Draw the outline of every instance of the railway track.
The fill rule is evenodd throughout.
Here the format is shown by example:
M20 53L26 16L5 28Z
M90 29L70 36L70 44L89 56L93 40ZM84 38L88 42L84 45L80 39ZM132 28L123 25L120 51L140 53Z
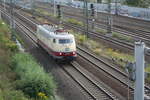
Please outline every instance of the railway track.
M63 68L66 72L67 74L68 72L69 76L71 76L74 80L75 81L91 96L93 100L118 100L120 99L116 99L118 98L104 88L105 87L104 84L99 84L99 82L94 80L90 77L88 76L89 74L89 72L88 72L81 67L77 62L73 62L72 61L71 66L64 66ZM89 100L91 100L90 98Z
M149 87L145 86L147 87L145 87L147 91L149 91ZM126 76L127 78L127 75L123 75ZM53 19L53 21L54 21L54 20ZM127 85L127 84L126 83L126 85Z
M126 42L122 41L109 37L106 36L95 32L89 32L90 36L95 39L95 36L99 41L99 39L102 40L102 41L107 43L110 44L110 47L115 48L113 47L120 49L121 47L121 50L125 50L125 52L130 52L134 50L134 45ZM67 25L69 24L65 22L61 23L66 26L68 28L69 28L79 31L83 33L84 31L85 30L80 27L76 25L71 24ZM55 24L59 24L59 20L51 17L44 16L37 14L35 14L41 17L45 17L44 18L49 20L50 21ZM147 53L146 56L148 62L149 60L148 61L150 54ZM127 49L124 49L125 48Z
M129 23L123 21L121 22L119 21L118 23L118 20L113 21L115 22L113 26L113 29L111 29L115 32L122 33L123 35L130 36L135 40L142 40L146 43L148 44L146 45L150 45L149 41L150 42L149 38L150 40L150 33L149 31L145 31L141 29L135 28L137 29L133 29L129 27L124 26L126 25L134 26L129 24ZM74 14L76 15L66 12L65 10L64 14L66 14L63 16L70 18L74 18L83 22L85 21L85 17L82 15ZM107 29L107 21L104 21L102 22L98 20L96 20L95 23L96 27L100 28ZM51 8L41 7L43 6L38 6L38 8L41 8L47 10L48 12L52 10ZM137 25L135 27L139 25L137 23ZM123 26L121 25L126 24ZM91 24L90 20L89 21ZM119 23L119 27L118 25Z
M78 67L80 66L76 64L78 63L73 62L71 65L75 68L76 68L76 72L72 70L71 71L71 67L68 68L67 66L63 67L64 69L73 79L74 80L89 94L92 99L93 100L118 100L115 96L108 91L107 91L101 86L95 82L93 80L80 70L78 70L80 69L76 67L78 66ZM15 18L16 22L15 21L16 27L16 28L26 34L27 38L28 36L36 45L36 41L37 41L35 37L34 32L31 30L25 25L20 21L19 20ZM6 16L9 18L9 15ZM89 100L91 100L90 98ZM82 79L84 80L81 80Z
M104 71L107 72L108 74L108 71ZM78 49L79 50L79 46ZM77 52L79 53L79 51ZM126 86L125 88L127 88ZM81 49L81 48L80 47L80 49ZM80 52L80 54L81 54L81 53ZM109 69L109 71L110 71L110 70ZM111 77L114 75L110 74L113 75ZM118 74L118 76L119 76L119 75ZM122 82L122 81L121 80L121 82Z
M88 32L91 37L93 38L97 37L96 38L101 40L102 41L106 42L107 43L111 45L109 46L112 46L113 48L113 46L118 48L119 50L121 47L121 50L125 50L127 52L135 50L134 49L134 45L130 43L120 40L110 37L108 37L102 34L96 32L90 31ZM74 24L69 23L69 26L67 22L64 22L61 24L65 25L65 26L81 32L84 33L85 31L84 32L85 29L77 25L72 25ZM36 15L44 18L49 20L50 21L55 24L59 24L59 20L49 16L44 16L37 13L35 13ZM147 54L148 57L150 54ZM124 49L125 48L127 49Z
M112 43L117 46L123 47L129 50L133 50L134 49L133 46L134 48L133 44L130 44L130 43L115 39L116 38L109 37L105 35L95 32L91 31L88 32L91 37L96 37L105 41L108 42ZM85 29L84 28L77 25L72 24L70 23L64 22L60 23L68 28L76 30L81 32L82 33L86 32L85 31ZM58 25L59 24L59 20L55 18L41 15L37 13L33 13L36 14L38 16L42 17L49 20L51 22Z
M122 74L121 73L123 72L118 71L118 73ZM83 53L83 50L81 48L80 49ZM126 76L124 73L124 78ZM146 87L148 91L148 89L150 88ZM35 34L33 31L32 34ZM26 29L31 30L29 28ZM33 40L36 41L36 39ZM95 58L94 55L93 58ZM89 62L94 62L92 61L91 61ZM109 66L108 63L107 66ZM111 70L107 71L108 72ZM124 79L123 76L122 78ZM91 55L90 53L89 55ZM112 67L111 69L113 69ZM96 100L98 100L97 98ZM79 50L79 47L78 48ZM85 57L84 56L84 58L85 58ZM88 59L88 61L89 61L89 60ZM99 61L100 61L100 60L99 59ZM102 62L102 61L101 60L101 62ZM104 63L104 62L103 61L103 63ZM112 75L113 75L113 74L112 73ZM114 76L115 76L115 75L114 74ZM132 88L131 87L131 89L132 89ZM107 100L107 99L106 98L106 100Z
M79 49L79 48L78 47L78 49ZM106 72L107 72L107 71L106 70ZM118 74L118 76L119 76L119 75Z
M123 48L120 50L124 50L124 48L126 48L128 52L129 49L129 51L133 51L134 49L134 44L120 40L110 37L107 36L99 33L97 32L90 31L88 32L89 34L92 38L95 37L100 39L108 43L114 43L110 45L114 45L116 47ZM62 24L68 27L72 27L74 29L83 33L85 32L85 29L77 25L76 25L69 23L69 26L67 22L62 22ZM59 20L52 17L51 18L49 17L37 14L36 15L47 19L56 24L59 24ZM138 38L136 40L144 39L142 37L140 38L136 36L134 36L130 34L130 36L135 37L133 38ZM145 39L146 43L150 44L148 43L150 43L149 39ZM124 35L128 35L130 33L123 32ZM150 54L146 53L148 54L145 55L150 56ZM117 30L121 32L123 31Z
M124 78L122 78L122 79L125 79L125 77L127 77L127 75L125 75L125 74L123 75L124 76ZM150 89L147 87L147 90ZM127 84L126 84L126 87L127 87ZM121 73L120 71L119 73ZM120 76L118 75L118 76ZM79 48L78 48L79 49ZM120 79L121 79L121 78ZM131 88L132 89L132 88Z

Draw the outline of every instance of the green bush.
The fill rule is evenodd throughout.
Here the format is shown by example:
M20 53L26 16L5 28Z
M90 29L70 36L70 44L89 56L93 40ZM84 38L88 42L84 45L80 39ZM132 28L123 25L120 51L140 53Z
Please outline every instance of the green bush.
M16 46L15 41L14 43L11 39L11 33L10 35L11 31L7 25L8 24L6 24L2 21L0 19L0 47L3 48L4 48L13 52L17 51L18 49L17 44Z
M26 98L22 92L23 91L11 90L7 89L9 90L0 91L0 100L30 100Z
M31 97L36 98L38 93L41 92L45 94L45 96L49 97L54 96L54 92L56 88L56 86L53 80L53 77L50 75L44 72L43 68L37 63L36 62L34 58L30 55L26 53L19 53L14 56L13 57L12 63L13 67L12 67L15 72L17 73L18 79L16 88L19 89L23 90L23 92Z

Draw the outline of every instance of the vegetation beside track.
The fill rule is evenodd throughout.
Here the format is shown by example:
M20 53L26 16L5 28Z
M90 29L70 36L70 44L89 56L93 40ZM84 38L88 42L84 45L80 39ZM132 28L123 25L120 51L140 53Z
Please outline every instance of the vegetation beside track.
M50 100L52 100L52 97L54 97L54 93L56 86L54 82L53 81L53 77L45 72L43 68L43 67L40 66L32 56L26 53L18 53L14 55L12 61L12 68L15 72L17 76L16 87L17 89L21 90L27 95L28 95L33 98L37 98L39 97L44 98Z
M96 32L101 33L105 35L106 35L107 31L108 30L102 29L96 29Z
M79 33L72 31L71 29L71 34L72 32L75 36L76 36L77 42L81 45L85 46L86 47L95 53L95 54L106 57L106 58L111 59L116 63L122 66L123 69L124 67L125 66L127 62L132 62L134 61L134 57L132 55L120 52L120 51L112 49L112 48L107 47L100 43L95 42L97 41L90 40L92 39L87 39L86 36L80 34L80 33L78 34ZM119 33L113 32L112 37L128 42L132 42L133 44L134 40L131 38L133 37L123 35ZM105 30L96 29L96 33L97 32L101 33L105 35L107 31ZM149 79L150 75L147 79L150 84L150 77ZM45 20L44 18L40 17L41 19ZM149 72L150 70L147 69L147 72ZM77 34L75 34L73 33L77 33ZM50 23L49 20L48 22ZM88 40L88 42L86 41Z
M117 32L113 32L112 35L112 37L123 41L133 43L134 41L132 37L128 36L122 34ZM61 20L66 22L69 23L80 26L82 26L83 28L84 24L82 21L79 21L73 18L66 18L68 19L63 20L65 19L61 19ZM36 12L46 16L57 18L58 17L55 17L50 13L41 8L36 8L35 10ZM105 35L107 34L107 30L103 29L96 29L95 28L96 32L101 33ZM44 22L49 22L45 19L40 17L41 18L37 18L39 21Z
M49 13L46 11L42 9L38 8L36 8L35 11L36 12L46 16L54 17L56 17L52 15L54 14Z
M115 62L120 65L124 68L124 66L125 66L127 62L133 62L134 60L134 56L130 54L124 53L114 49L107 47L109 46L104 46L104 45L93 40L88 38L84 35L83 35L80 33L78 33L72 30L69 30L70 33L74 34L75 38L76 38L76 42L81 45L87 48L92 51L97 55L105 57L109 59L111 59ZM146 71L149 72L150 72L150 68L147 68ZM150 66L149 63L148 66ZM116 32L115 34L117 34Z
M134 43L134 41L132 37L121 34L117 32L112 32L112 36L113 38L121 40L127 42ZM96 32L101 33L105 35L107 34L107 30L103 29L96 29Z
M0 84L0 100L28 100L25 96L22 91L18 90L15 89L14 84L15 86L14 82L16 79L16 73L12 71L10 65L11 67L11 56L18 51L17 44L16 46L15 42L11 41L11 34L10 36L11 31L8 26L4 22L0 20L0 81L1 79Z
M84 35L80 33L74 32L73 30L69 30L70 33L74 34L75 38L76 38L76 42L80 45L81 45L86 48L93 52L94 53L99 56L106 57L104 58L110 59L115 63L122 67L122 69L125 69L125 67L128 61L129 62L134 62L134 56L130 54L124 53L114 49L107 47L109 46L104 46L104 44L99 43L93 40L88 38ZM144 70L148 73L149 73L147 76L146 81L146 82L150 83L150 69L150 64L147 64L147 68Z
M126 42L134 43L134 41L132 37L128 36L115 32L113 32L112 34L112 38L113 37L117 39L122 40Z
M70 18L66 20L66 22L77 25L82 26L84 26L83 22L77 20L72 18Z
M26 53L19 53L18 47L14 41L12 41L12 35L13 31L11 30L10 29L8 25L6 24L1 20L0 21L0 81L0 100L53 100L54 93L56 88L56 86L51 75L47 74L43 69L36 61L32 56Z
M134 61L134 57L131 55L124 53L121 52L108 47L103 45L103 44L97 42L91 39L89 39L84 35L80 34L82 33L77 33L71 30L70 29L70 33L74 34L76 38L76 42L81 45L82 45L87 48L94 52L95 54L106 57L107 58L111 59L117 63L118 64L122 66L126 66L125 65L127 61L132 61L132 62Z

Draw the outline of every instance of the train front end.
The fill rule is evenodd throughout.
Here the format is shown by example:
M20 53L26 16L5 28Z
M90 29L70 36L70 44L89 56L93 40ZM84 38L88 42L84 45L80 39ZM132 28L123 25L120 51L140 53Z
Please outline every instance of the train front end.
M54 52L54 57L57 59L63 60L72 61L77 57L76 46L75 40L73 35L71 34L70 34L66 36L65 37L56 39L57 45L55 49L56 52Z

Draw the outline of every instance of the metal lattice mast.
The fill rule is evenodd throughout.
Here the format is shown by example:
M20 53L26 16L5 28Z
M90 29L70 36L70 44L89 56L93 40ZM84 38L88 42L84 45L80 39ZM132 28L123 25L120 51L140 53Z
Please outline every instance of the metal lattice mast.
M86 21L85 22L85 33L88 38L89 36L89 32L88 34L89 28L89 24L88 11L88 4L87 0L84 0L84 12Z
M53 0L53 5L54 9L53 7L54 11L54 16L56 16L56 7L55 0Z
M15 5L14 0L10 0L10 15L11 13L10 22L10 26L13 30L15 27L14 14L13 12L14 6Z
M107 32L108 34L112 34L112 21L111 8L111 0L108 0L108 10L107 23Z
M4 10L6 10L6 3L5 5L6 1L7 0L4 0Z
M118 0L115 0L115 15L118 15Z

